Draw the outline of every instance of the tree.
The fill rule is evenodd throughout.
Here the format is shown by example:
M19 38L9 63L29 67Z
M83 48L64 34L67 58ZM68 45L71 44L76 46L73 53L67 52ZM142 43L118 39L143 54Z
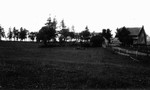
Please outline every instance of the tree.
M28 30L24 29L21 27L20 30L19 38L22 40L26 39L27 37Z
M107 34L107 30L105 29L103 29L102 32L102 36L106 38Z
M107 29L107 32L106 36L107 34L106 38L109 42L110 44L110 40L112 37L111 30L109 29Z
M53 29L55 29L56 31L57 26L57 22L56 18L54 18L52 24Z
M73 33L75 34L74 37L78 43L79 39L80 41L80 33Z
M101 47L104 40L102 35L95 35L97 36L92 36L90 40L90 42L91 42L93 47Z
M11 40L13 36L13 31L12 33L11 28L9 28L8 36L9 40Z
M132 44L132 40L133 41L131 37L129 36L130 32L125 28L127 27L122 27L124 28L117 29L116 36L114 37L119 37L117 38L121 41L119 42L122 42L123 45L127 45Z
M61 22L61 27L60 25L61 29L59 32L61 34L60 39L60 40L65 42L66 41L68 36L69 36L69 28L66 28L64 21L63 19Z
M56 31L54 28L47 26L43 26L45 27L42 27L37 35L38 39L38 40L42 40L43 41L45 46L46 46L48 41L54 38L55 38L56 34L55 35Z
M106 38L109 42L110 44L110 38L112 37L111 30L109 29L105 30L107 29L103 29L102 32L102 36Z
M66 29L66 27L63 19L61 22L61 27L62 29Z
M13 31L13 36L15 42L15 38L18 42L19 34L19 32L14 26Z
M34 41L36 36L36 32L30 32L28 37L33 41Z
M45 46L47 46L47 42L51 40L51 39L55 39L56 35L56 24L57 24L55 19L52 23L51 18L50 19L49 17L48 22L45 27L44 25L39 31L37 35L37 41L43 40L41 41L43 41Z
M102 36L106 38L109 42L110 44L110 38L112 37L111 30L109 29L103 29L102 32Z
M52 27L54 29L58 28L57 27L57 22L56 17L55 19L54 17L52 22L51 17L49 17L46 24L44 25Z
M4 37L5 37L4 27L3 29L0 25L0 40L1 42L1 38Z
M73 37L74 39L75 37L75 32L69 32L69 36L70 36L72 42Z
M80 33L80 39L82 40L86 40L87 42L90 38L90 34L91 35L89 31L88 26L86 26L85 30Z
M65 41L66 41L68 36L69 36L69 29L62 29L60 32L62 40Z
M73 40L75 37L75 29L74 28L76 27L72 26L71 28L73 30L69 32L69 36L72 42L72 38Z

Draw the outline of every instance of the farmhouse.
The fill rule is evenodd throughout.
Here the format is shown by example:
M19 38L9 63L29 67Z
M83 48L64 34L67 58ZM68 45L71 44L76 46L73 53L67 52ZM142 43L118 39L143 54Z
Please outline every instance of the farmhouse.
M126 27L126 29L130 32L129 36L132 37L133 41L133 45L138 45L136 44L141 45L146 45L147 43L147 39L145 38L147 38L144 28L144 26L140 27Z

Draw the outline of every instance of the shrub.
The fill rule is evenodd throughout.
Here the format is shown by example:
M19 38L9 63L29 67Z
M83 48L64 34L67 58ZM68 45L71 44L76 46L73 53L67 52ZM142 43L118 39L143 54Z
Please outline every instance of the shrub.
M102 36L98 35L97 36L93 36L90 41L92 46L95 47L101 47L102 45L103 40L104 41Z

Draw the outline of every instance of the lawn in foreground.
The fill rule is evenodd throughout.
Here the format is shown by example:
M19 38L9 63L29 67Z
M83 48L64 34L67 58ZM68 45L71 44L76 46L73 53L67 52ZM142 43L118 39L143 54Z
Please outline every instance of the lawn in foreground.
M36 43L13 42L0 42L0 88L7 88L26 89L30 88L31 89L42 89L56 89L60 88L63 89L87 89L94 88L92 89L103 88L149 88L150 86L150 68L141 63L132 61L130 58L122 56L117 55L111 52L112 51L108 49L98 48L88 48L84 50L76 50L75 47L62 47L42 48L38 48L38 44Z

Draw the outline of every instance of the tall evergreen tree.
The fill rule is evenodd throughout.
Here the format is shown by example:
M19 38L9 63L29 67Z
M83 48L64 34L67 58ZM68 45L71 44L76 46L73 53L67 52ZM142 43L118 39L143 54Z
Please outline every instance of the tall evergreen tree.
M3 29L0 25L0 40L1 42L1 38L4 37L5 37L4 27Z
M57 26L57 22L56 17L53 18L52 26L56 31Z
M18 42L19 36L19 32L14 26L13 31L13 36L15 42L15 38Z
M61 27L62 29L66 29L66 27L63 19L61 22Z
M61 29L59 33L61 34L60 39L60 41L64 41L65 42L66 41L68 36L69 36L69 28L66 28L66 26L64 22L64 20L61 21L61 27L60 25Z
M9 28L8 36L7 36L9 39L10 41L13 37L13 31L12 33L11 28Z

